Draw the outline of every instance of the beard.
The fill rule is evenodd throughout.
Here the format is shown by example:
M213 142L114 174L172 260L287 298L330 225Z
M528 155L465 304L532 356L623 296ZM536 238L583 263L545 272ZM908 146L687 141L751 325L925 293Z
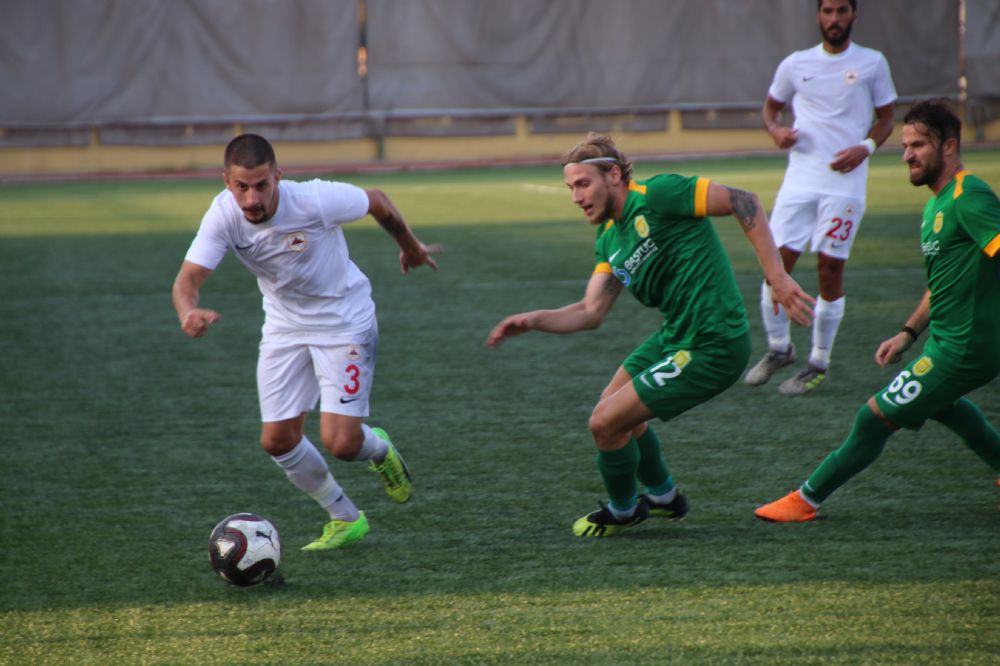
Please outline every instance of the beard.
M940 150L939 150L934 161L925 163L919 172L915 173L911 170L910 175L910 181L912 185L917 186L930 185L937 182L943 171L944 165L943 156Z
M840 47L850 39L851 34L853 27L853 19L845 26L836 26L841 28L840 32L834 36L829 33L830 28L824 29L821 26L821 33L824 40L833 47Z

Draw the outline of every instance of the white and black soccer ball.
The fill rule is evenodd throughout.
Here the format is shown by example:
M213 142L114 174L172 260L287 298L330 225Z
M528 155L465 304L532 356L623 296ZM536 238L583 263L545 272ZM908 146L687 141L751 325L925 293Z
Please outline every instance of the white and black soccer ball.
M279 565L281 549L278 531L269 521L258 515L250 513L237 513L226 518L219 522L212 531L209 541L209 552L211 565L214 571L228 582L240 586L250 586L260 583L270 577Z

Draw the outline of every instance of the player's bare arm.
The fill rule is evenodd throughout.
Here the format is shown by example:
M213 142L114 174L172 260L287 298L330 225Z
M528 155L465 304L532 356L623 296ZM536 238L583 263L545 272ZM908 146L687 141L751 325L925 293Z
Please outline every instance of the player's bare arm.
M767 281L772 287L772 294L776 309L778 304L784 306L789 316L797 325L808 326L814 313L810 305L815 305L815 299L804 292L798 284L786 271L773 239L765 212L758 196L754 193L717 184L712 182L709 186L707 211L710 216L731 215L736 218L755 251Z
M496 347L506 339L533 330L554 333L570 333L598 328L603 321L624 287L611 273L594 272L588 282L583 298L579 301L557 309L537 310L511 315L499 322L491 331L485 343L490 347Z
M199 308L200 294L201 287L213 271L190 261L184 261L173 285L172 296L174 306L183 331L192 338L202 337L207 331L209 327L220 319L219 313L214 310Z
M777 147L783 149L791 148L797 142L797 130L790 127L780 126L781 111L785 108L785 103L768 96L763 107L762 115L765 127Z
M881 368L889 364L898 362L905 351L915 342L917 337L925 330L929 323L930 315L930 291L926 290L920 303L907 320L900 332L882 342L875 353L875 361Z
M390 234L400 248L400 265L403 273L407 273L411 269L425 264L437 271L437 265L432 255L443 250L440 244L424 245L414 234L404 220L401 214L387 195L377 189L365 189L369 199L369 212L384 230Z
M830 165L831 169L843 173L847 173L853 170L871 155L877 147L883 144L891 134L894 124L894 102L885 106L876 108L875 112L877 120L870 131L865 143L852 146L838 152Z

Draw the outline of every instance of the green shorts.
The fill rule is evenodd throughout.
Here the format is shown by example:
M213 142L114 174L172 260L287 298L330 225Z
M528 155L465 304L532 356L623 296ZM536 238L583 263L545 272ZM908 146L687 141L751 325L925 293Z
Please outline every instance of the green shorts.
M740 378L749 360L752 345L749 333L727 341L720 341L696 347L681 347L662 344L658 333L651 336L630 354L623 363L624 368L632 378L632 382L640 399L657 418L666 421L710 399L730 387Z
M883 389L873 396L886 419L897 426L917 431L928 418L932 418L955 403L961 397L992 380L998 373L998 369L987 363L974 368L967 363L961 363L953 356L942 352L932 341L928 341L921 354L912 361Z

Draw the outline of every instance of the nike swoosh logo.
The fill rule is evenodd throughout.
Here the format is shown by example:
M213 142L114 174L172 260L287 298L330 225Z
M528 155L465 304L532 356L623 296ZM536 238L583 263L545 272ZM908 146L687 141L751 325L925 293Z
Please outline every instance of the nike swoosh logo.
M235 246L237 250L241 251L249 249L253 247L253 246L252 242L251 244L244 246L237 245Z
M345 404L353 402L357 400L359 399L357 397L353 398L349 398L345 399L346 398L342 397L341 396L340 401L341 404Z
M612 262L615 258L622 250L620 248L619 250L612 254L609 258L609 262Z
M815 78L816 78L815 74L814 76L807 76L809 77L804 76L802 77L802 81L805 82L809 81Z

